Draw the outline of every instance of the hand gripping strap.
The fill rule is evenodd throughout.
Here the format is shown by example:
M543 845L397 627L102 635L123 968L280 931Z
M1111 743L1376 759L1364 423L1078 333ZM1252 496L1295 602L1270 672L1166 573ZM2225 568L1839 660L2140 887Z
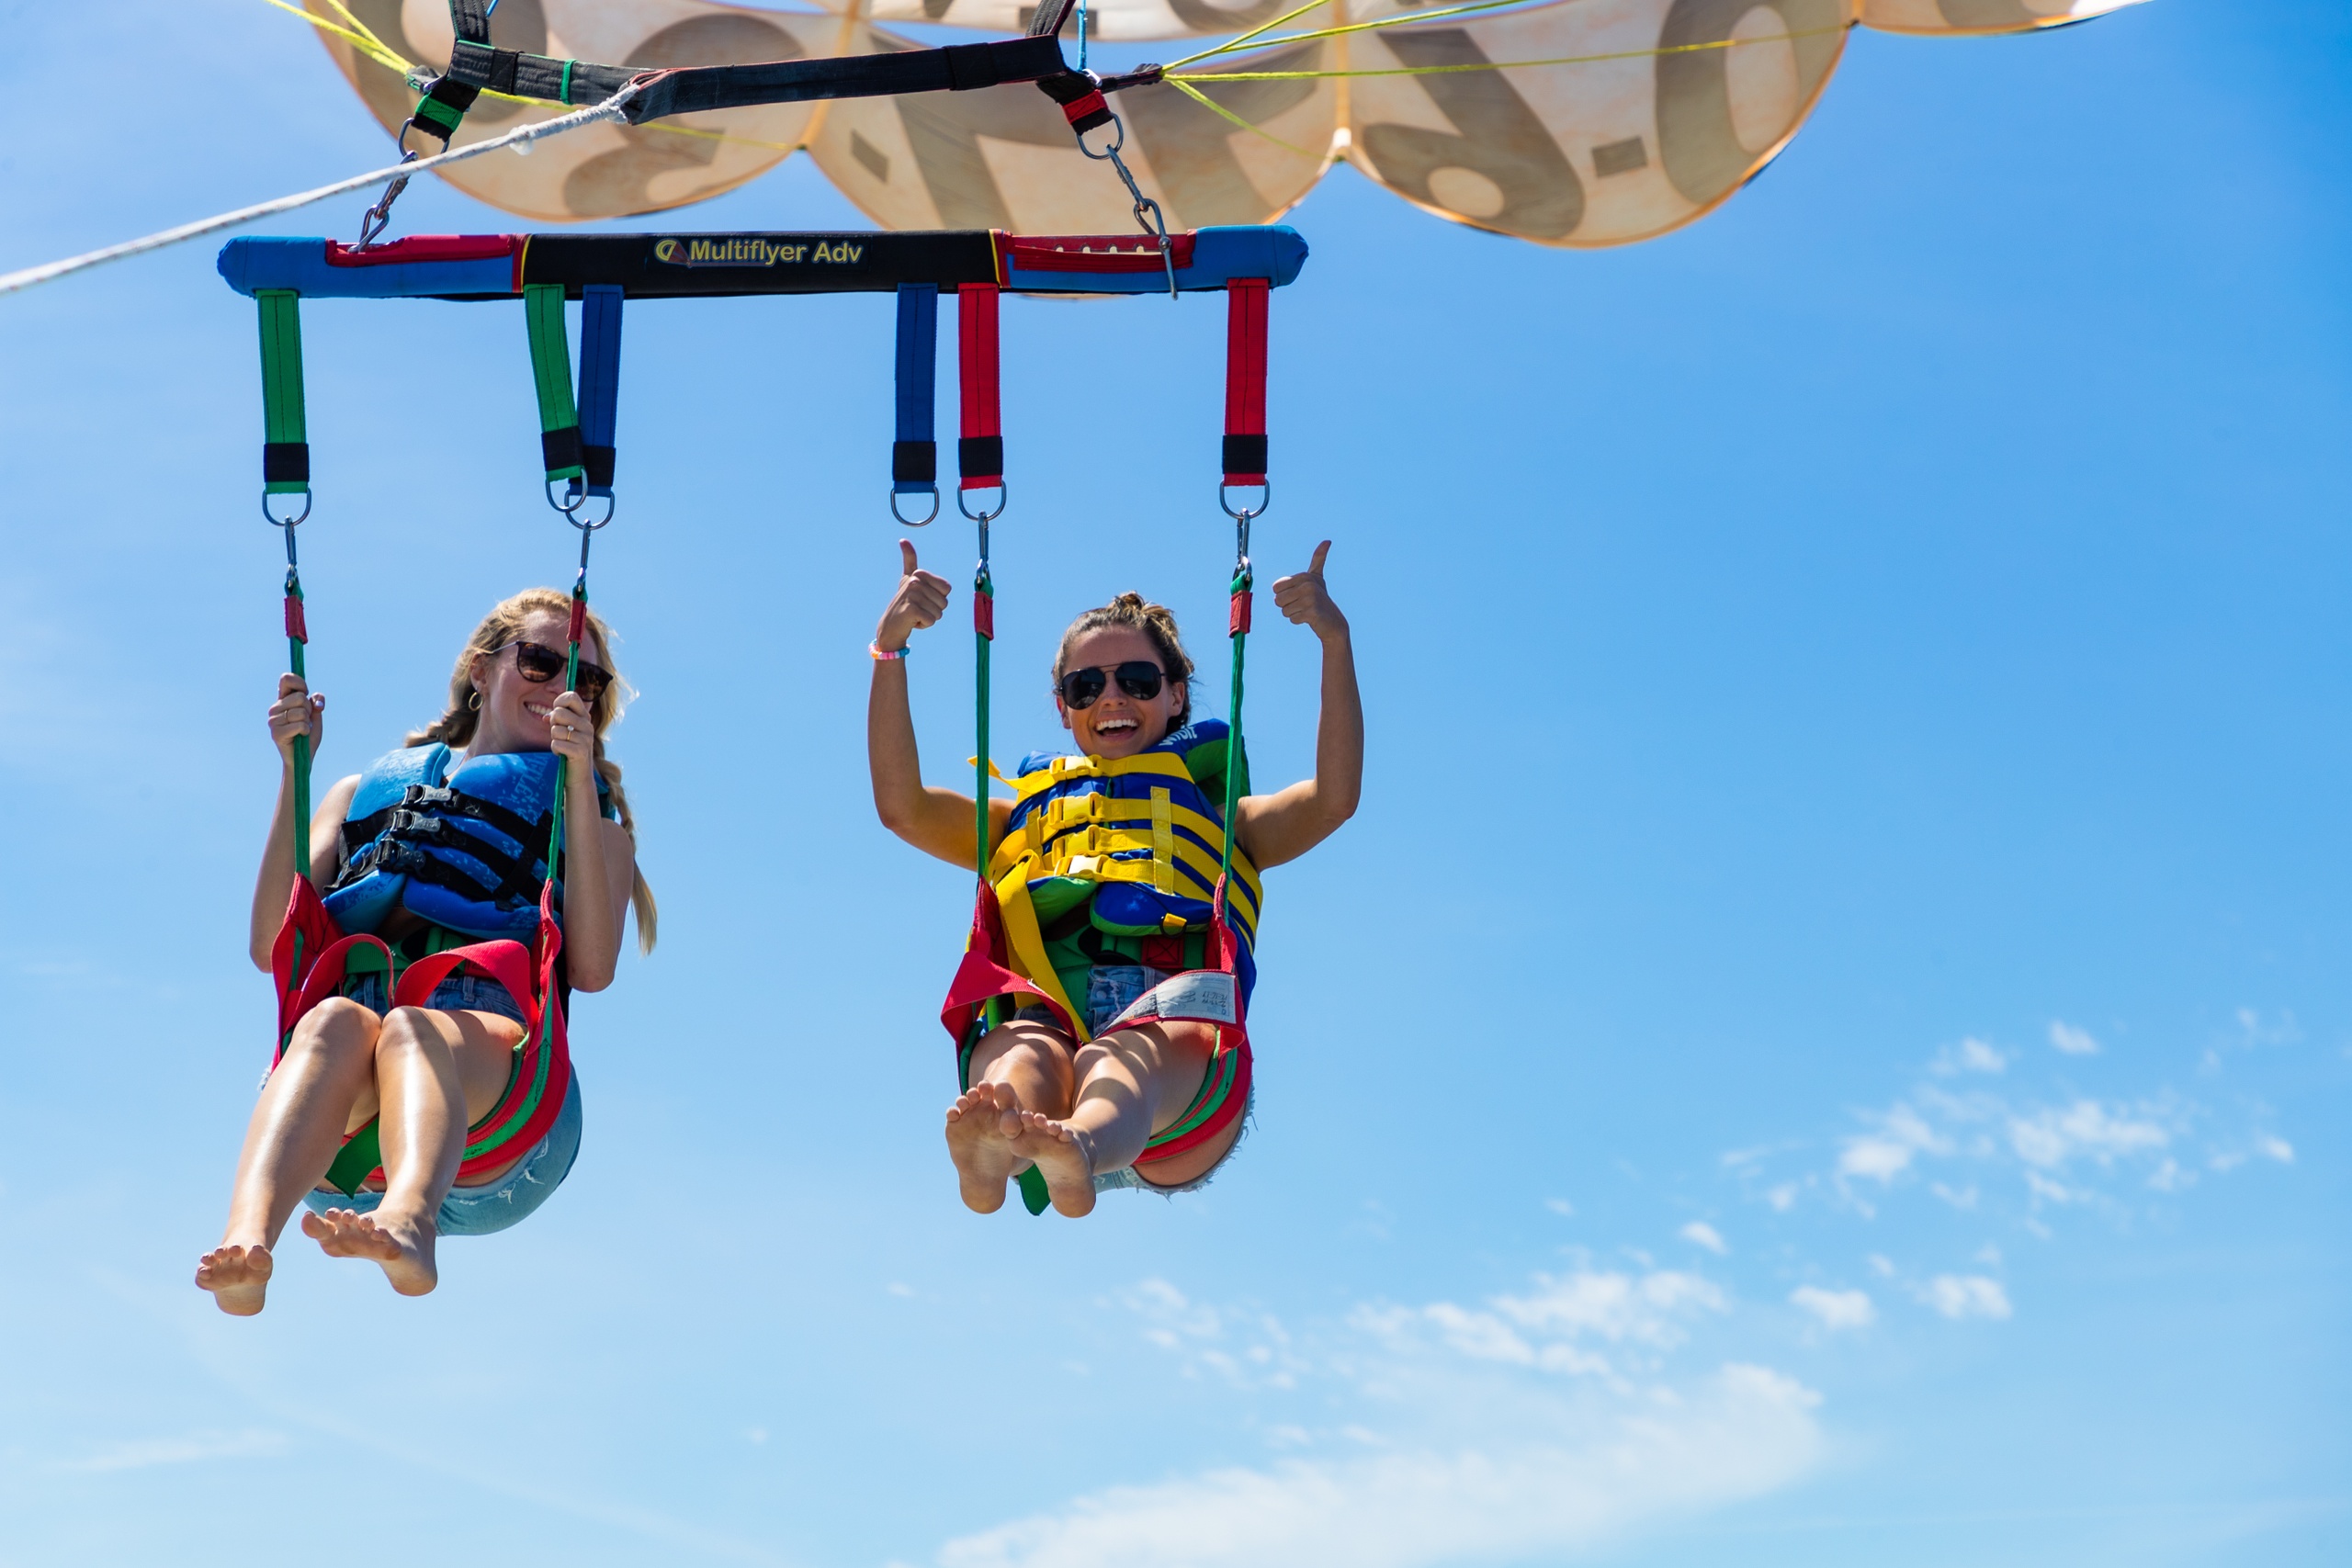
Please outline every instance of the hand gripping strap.
M1001 487L1004 464L999 395L999 288L992 284L964 284L958 289L959 360L961 394L960 489L968 490Z

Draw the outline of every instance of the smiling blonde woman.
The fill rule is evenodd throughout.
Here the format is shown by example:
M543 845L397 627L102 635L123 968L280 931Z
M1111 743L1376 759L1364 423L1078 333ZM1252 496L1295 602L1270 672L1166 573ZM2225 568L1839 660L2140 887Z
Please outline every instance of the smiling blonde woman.
M308 1204L302 1228L331 1256L375 1260L402 1295L435 1289L436 1237L503 1230L535 1211L567 1176L580 1145L582 1117L576 1076L549 1129L527 1146L494 1146L466 1160L469 1134L503 1100L523 1044L527 1001L471 963L438 981L420 1007L390 1005L406 964L472 942L535 934L559 773L566 783L565 850L554 870L563 929L558 989L602 990L612 981L631 903L645 952L654 944L656 905L635 863L634 820L602 736L621 711L625 689L610 659L610 628L587 615L575 692L564 690L571 597L537 588L501 602L481 623L456 660L447 713L327 794L310 824L308 875L336 926L382 940L355 950L336 994L317 1002L295 1024L248 1124L222 1244L201 1258L195 1279L226 1312L246 1316L263 1310L277 1241L297 1205ZM253 897L251 953L266 970L294 886L295 739L321 745L325 699L291 673L281 676L268 727L284 764L277 809ZM373 1122L380 1147L380 1169L348 1191L323 1185L340 1153Z

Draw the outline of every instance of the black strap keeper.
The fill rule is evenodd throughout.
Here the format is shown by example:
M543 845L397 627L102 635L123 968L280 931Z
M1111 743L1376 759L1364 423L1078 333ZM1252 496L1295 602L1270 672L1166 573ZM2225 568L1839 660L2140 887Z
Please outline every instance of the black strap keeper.
M498 92L511 94L515 91L516 72L522 57L519 51L493 49L488 72L488 87Z
M1227 434L1223 439L1223 471L1235 474L1263 474L1267 471L1268 437L1261 434Z
M993 43L945 47L942 51L949 76L950 90L966 91L996 85L1000 81Z
M579 428L577 424L542 433L543 467L550 472L575 467L584 467L582 445Z
M263 449L263 468L265 482L306 482L311 479L308 443L265 443Z
M1003 471L1003 442L1001 435L958 438L959 468L961 477L1000 479Z
M930 441L898 441L893 443L891 477L894 482L935 482L937 474L936 444Z
M592 486L608 487L613 483L616 452L614 446L583 444L580 448L587 482Z
M1097 84L1090 74L1075 70L1039 79L1036 84L1037 87L1058 104L1069 105L1097 90Z

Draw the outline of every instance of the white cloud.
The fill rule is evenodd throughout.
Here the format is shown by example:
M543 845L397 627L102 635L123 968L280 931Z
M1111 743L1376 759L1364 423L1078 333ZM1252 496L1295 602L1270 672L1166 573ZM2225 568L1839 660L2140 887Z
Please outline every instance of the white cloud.
M2295 1156L2293 1147L2285 1140L2273 1135L2266 1135L2256 1138L2256 1145L2257 1151L2281 1163L2292 1164Z
M2048 1169L2057 1168L2076 1155L2086 1155L2105 1166L2120 1156L2164 1148L2171 1139L2165 1128L2149 1120L2133 1120L2121 1112L2112 1112L2095 1100L2084 1100L2063 1109L2043 1109L2029 1116L2012 1116L2008 1125L2009 1140L2016 1154L2029 1164Z
M1767 1191L1766 1198L1770 1205L1778 1213L1786 1213L1793 1207L1801 1190L1795 1182L1779 1184Z
M1555 1198L1546 1199L1544 1205L1551 1212L1565 1217L1572 1217L1576 1212L1573 1203L1566 1198Z
M1940 1182L1931 1183L1930 1190L1934 1195L1952 1207L1963 1211L1973 1210L1977 1204L1980 1194L1973 1184L1962 1188L1954 1188Z
M2002 1284L1987 1276L1961 1276L1946 1274L1937 1276L1919 1291L1920 1299L1946 1318L1957 1320L1978 1316L2005 1321L2012 1315L2012 1306Z
M178 1438L144 1439L116 1443L81 1459L58 1461L50 1468L67 1472L108 1472L211 1460L277 1456L286 1450L286 1440L281 1433L251 1429L238 1432L200 1431Z
M2006 1054L1980 1039L1970 1037L1939 1052L1931 1066L1931 1071L1946 1076L1965 1073L1999 1074L2005 1071L2008 1059Z
M1865 1177L1887 1184L1909 1166L1917 1152L1943 1152L1950 1147L1949 1141L1939 1135L1907 1104L1898 1103L1877 1119L1877 1130L1848 1139L1839 1157L1838 1173L1841 1177Z
M1711 1225L1702 1221L1693 1221L1682 1226L1678 1234L1683 1238L1719 1256L1726 1256L1729 1248L1723 1236Z
M1728 1305L1722 1290L1702 1277L1669 1269L1635 1277L1618 1272L1579 1271L1562 1278L1537 1275L1538 1290L1525 1296L1497 1296L1490 1303L1499 1314L1528 1331L1567 1338L1588 1334L1614 1342L1631 1342L1662 1348L1679 1342L1682 1336L1679 1321L1703 1311L1724 1312Z
M1875 1309L1868 1294L1859 1290L1835 1291L1803 1285L1792 1292L1789 1299L1793 1304L1817 1318L1825 1327L1834 1331L1864 1327L1875 1320Z
M2058 1021L2052 1021L2049 1026L2048 1036L2051 1045L2063 1054L2073 1055L2087 1055L2099 1054L2099 1043L2086 1030Z
M2194 1184L2197 1179L2194 1173L2184 1170L2176 1159L2166 1156L2148 1179L2148 1186L2156 1190L2169 1192L2181 1190Z
M1762 1367L1728 1365L1690 1395L1636 1404L1600 1418L1558 1413L1549 1430L1448 1450L1424 1447L1363 1457L1210 1471L1154 1485L1116 1487L1078 1498L1056 1509L950 1541L937 1555L946 1568L1429 1568L1475 1558L1552 1559L1666 1516L1684 1517L1786 1486L1817 1463L1823 1443L1812 1412L1819 1398L1792 1380Z

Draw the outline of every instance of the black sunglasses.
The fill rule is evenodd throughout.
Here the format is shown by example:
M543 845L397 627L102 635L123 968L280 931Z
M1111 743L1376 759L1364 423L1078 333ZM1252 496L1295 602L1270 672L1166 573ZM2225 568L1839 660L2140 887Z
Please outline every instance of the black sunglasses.
M1159 695L1165 677L1161 669L1147 660L1125 661L1114 667L1091 667L1068 671L1057 682L1057 692L1062 701L1071 709L1083 710L1097 701L1107 690L1106 668L1110 669L1123 693L1136 700L1149 700Z
M525 680L536 684L560 679L565 671L569 656L567 650L527 640L519 640L504 646L514 649L516 669ZM584 701L593 705L612 682L613 674L583 658L577 666L576 689ZM492 656L505 649L492 649Z

